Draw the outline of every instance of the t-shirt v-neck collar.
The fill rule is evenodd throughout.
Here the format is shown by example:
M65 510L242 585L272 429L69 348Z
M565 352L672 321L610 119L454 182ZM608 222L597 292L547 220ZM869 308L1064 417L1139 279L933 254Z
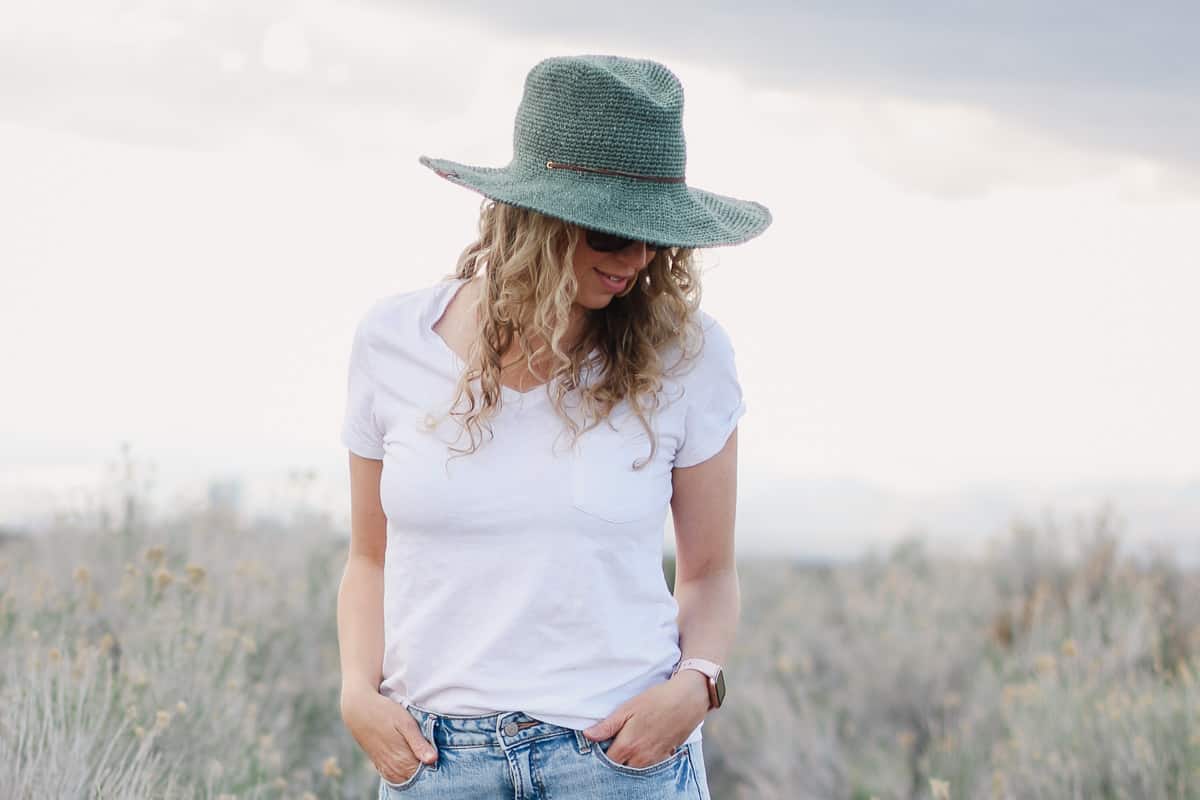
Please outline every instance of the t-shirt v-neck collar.
M457 372L455 379L468 368L465 361L434 328L443 315L460 288L471 279L455 277L445 281L433 295L433 303L422 321L422 333L426 335L438 349L449 355ZM548 386L550 382L543 382L524 392L500 383L501 392L504 398L523 404L532 401L537 397L548 397Z

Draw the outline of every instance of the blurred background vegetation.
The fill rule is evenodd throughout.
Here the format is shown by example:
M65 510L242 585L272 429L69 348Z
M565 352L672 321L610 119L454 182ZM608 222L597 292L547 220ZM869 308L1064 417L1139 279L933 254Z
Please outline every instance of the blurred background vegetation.
M1121 555L1119 523L1111 508L1069 525L1019 521L977 561L944 559L913 537L849 563L801 564L782 559L741 561L742 624L729 662L729 701L705 723L705 754L713 798L1200 798L1200 601L1200 577L1163 558L1135 561ZM239 525L215 494L211 506L159 521L144 515L137 465L122 467L120 513L66 517L46 536L0 538L0 797L213 798L362 798L375 792L379 778L340 722L335 607L347 540L317 514L274 528ZM667 557L663 577L673 586L674 561Z

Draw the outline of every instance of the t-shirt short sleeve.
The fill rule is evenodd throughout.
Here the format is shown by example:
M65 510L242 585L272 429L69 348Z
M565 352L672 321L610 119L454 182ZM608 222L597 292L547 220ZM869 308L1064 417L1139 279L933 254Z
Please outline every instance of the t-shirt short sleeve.
M701 326L704 332L704 340L700 354L695 357L695 364L684 377L686 410L684 439L676 451L674 467L689 467L700 463L719 453L747 409L737 374L734 348L727 332L715 318L701 312Z
M384 456L383 435L374 413L375 393L375 381L371 364L370 324L373 314L369 311L358 323L354 332L349 360L346 401L341 436L342 444L355 454L367 458L382 460Z

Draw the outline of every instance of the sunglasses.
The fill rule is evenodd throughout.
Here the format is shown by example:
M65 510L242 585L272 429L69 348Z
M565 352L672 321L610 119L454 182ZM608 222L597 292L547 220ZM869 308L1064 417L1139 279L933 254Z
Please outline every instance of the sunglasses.
M588 246L592 249L599 252L616 252L638 242L638 240L604 232L583 228ZM648 250L656 250L657 246L647 242L646 246Z

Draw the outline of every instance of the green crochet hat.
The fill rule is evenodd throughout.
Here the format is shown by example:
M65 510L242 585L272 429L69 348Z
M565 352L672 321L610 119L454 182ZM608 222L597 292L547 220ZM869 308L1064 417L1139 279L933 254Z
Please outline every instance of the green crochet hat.
M667 247L708 247L737 244L764 232L773 218L764 205L687 186L685 179L686 149L682 125L683 91L680 81L667 67L654 61L607 55L549 57L534 65L527 75L514 127L512 160L504 167L477 166L421 155L418 161L445 178L495 200L534 210L589 228Z

